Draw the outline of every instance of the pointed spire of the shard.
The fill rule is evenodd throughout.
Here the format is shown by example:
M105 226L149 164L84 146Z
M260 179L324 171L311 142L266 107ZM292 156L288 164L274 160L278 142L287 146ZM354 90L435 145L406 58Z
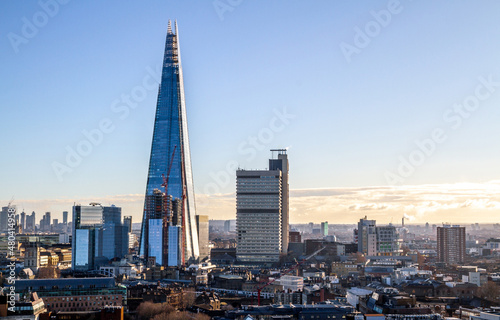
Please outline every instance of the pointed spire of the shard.
M168 23L167 34L172 34L171 20L169 18Z

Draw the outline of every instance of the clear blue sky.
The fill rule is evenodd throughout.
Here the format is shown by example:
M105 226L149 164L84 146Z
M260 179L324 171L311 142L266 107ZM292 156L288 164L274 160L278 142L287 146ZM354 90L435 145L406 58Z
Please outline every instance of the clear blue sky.
M234 193L234 171L227 175L226 165L235 160L242 168L266 168L270 148L289 147L292 189L340 187L388 186L385 173L397 171L402 157L407 159L417 147L414 141L429 138L437 127L443 130L446 139L401 183L410 185L467 182L476 183L500 179L500 87L480 88L480 93L491 93L459 123L443 120L447 110L469 98L472 102L482 78L500 82L500 3L493 1L401 1L394 6L392 1L234 1L221 0L214 3L229 5L231 10L217 9L212 1L73 1L58 5L56 14L45 14L41 5L44 1L2 1L0 13L0 102L1 114L0 199L78 199L144 193L157 94L156 90L147 90L145 98L123 119L111 109L113 101L131 93L162 60L168 19L178 20L195 184L197 193ZM52 166L56 162L66 164L67 147L75 149L85 138L81 131L95 129L103 119L111 121L114 128L78 165L58 179ZM354 45L358 29L371 31L368 44L346 59L341 45ZM285 109L296 117L274 132L269 121ZM248 136L257 136L260 131L265 137L263 147L250 159ZM377 22L372 12L395 10L387 21ZM217 190L206 187L216 182Z

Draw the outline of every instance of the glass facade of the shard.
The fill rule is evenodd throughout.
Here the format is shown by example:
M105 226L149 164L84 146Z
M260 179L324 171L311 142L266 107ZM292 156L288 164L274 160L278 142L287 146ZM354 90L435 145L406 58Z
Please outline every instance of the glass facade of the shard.
M151 212L155 209L148 205L148 198L154 197L154 191L159 190L169 195L182 202L182 234L183 252L185 259L197 258L199 254L197 234L196 230L194 194L186 114L183 83L177 27L176 23L174 32L169 21L166 39L161 81L158 96L147 183L145 204L142 225L140 250L142 255L149 256L152 248L164 255L168 254L168 248L163 247L169 240L149 245L153 239L148 239L148 220L158 218L163 220L163 231L168 238L168 228L172 223L170 210L166 207L163 213L164 217L158 217L157 213ZM168 179L168 190L164 190L164 177ZM156 261L165 264L161 257L157 257Z

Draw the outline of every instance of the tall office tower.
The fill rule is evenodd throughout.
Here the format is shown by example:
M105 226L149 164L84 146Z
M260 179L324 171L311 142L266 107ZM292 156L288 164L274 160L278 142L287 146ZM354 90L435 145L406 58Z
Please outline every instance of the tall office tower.
M72 254L72 269L76 271L84 271L93 270L96 266L95 262L96 254L96 240L98 240L97 233L98 228L102 226L103 216L102 206L96 203L92 203L88 206L74 205L73 210Z
M30 215L26 215L25 226L26 231L30 231L30 232L34 231L35 220L34 219L34 212Z
M11 218L15 218L16 210L16 206L12 205L10 205L2 208L1 212L0 210L0 232L7 232L9 228L9 215L11 215ZM14 214L14 217L12 217L12 214Z
M373 256L377 254L377 241L376 224L376 220L367 220L367 217L366 217L358 222L358 251L366 255Z
M40 227L41 231L45 231L50 232L51 230L51 214L50 212L46 212L43 218L40 223Z
M321 222L321 232L322 236L328 236L328 223L327 221L325 222Z
M237 217L236 221L237 241L237 259L244 263L273 263L279 261L279 254L287 252L289 232L288 221L288 162L286 150L271 150L279 152L277 159L269 159L269 170L236 170L236 193Z
M230 230L230 220L225 220L224 223L224 232L228 233Z
M289 233L289 182L288 180L289 164L287 156L287 149L272 149L271 151L273 155L272 159L269 160L269 170L274 171L278 170L282 172L282 179L281 183L282 187L281 197L281 201L282 237L282 253L288 253ZM274 159L275 151L277 153L277 157L278 158Z
M26 214L23 209L23 211L21 213L21 227L23 231L24 232L26 228Z
M155 189L162 190L164 182L163 175L168 181L168 187L165 193L173 199L181 199L181 218L182 222L179 242L182 246L181 252L182 256L180 260L184 263L191 259L198 259L199 251L195 217L196 215L193 180L189 142L184 90L177 25L176 23L173 31L169 20L165 47L161 82L158 95L154 128L151 150L141 234L140 249L140 254L146 256L146 248L157 245L156 243L147 243L146 238L147 232L146 227L150 208L146 205L148 196L152 196ZM168 234L168 224L162 224L163 232ZM168 250L168 244L160 250Z
M34 210L31 215L31 221L32 223L31 228L33 232L36 232L36 214Z
M399 236L396 227L391 224L387 226L376 226L377 238L377 255L384 256L391 256L400 255L400 249Z
M128 227L121 224L121 208L114 206L108 207L104 207L97 203L90 203L90 206L73 205L73 222L72 245L72 264L73 270L82 271L91 270L107 263L110 259L117 258L121 258L128 253ZM106 215L107 221L104 223ZM117 214L120 215L115 219ZM118 223L115 223L117 219Z
M200 260L202 260L210 257L209 238L209 219L208 215L196 215L197 228L198 232L199 246L200 256L199 254Z
M123 220L123 224L128 227L129 232L131 233L132 231L132 216L124 216Z
M67 225L68 221L68 211L63 211L63 224L66 225Z
M466 234L465 227L461 227L458 225L444 225L441 227L437 227L437 257L439 262L443 262L449 264L459 264L464 262L466 249Z
M45 215L46 223L46 227L47 231L51 231L51 212L46 212Z
M8 207L2 207L2 209L0 212L0 232L6 232L8 228Z
M128 249L133 249L135 245L135 242L137 239L136 235L132 233L132 216L124 216L123 221L123 225L127 228L128 236L129 240Z

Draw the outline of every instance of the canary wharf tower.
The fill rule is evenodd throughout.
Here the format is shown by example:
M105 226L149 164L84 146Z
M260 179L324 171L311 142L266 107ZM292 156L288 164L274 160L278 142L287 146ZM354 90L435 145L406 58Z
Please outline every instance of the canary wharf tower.
M176 21L174 24L175 34L169 20L163 61L161 82L158 95L151 150L141 233L140 253L150 262L154 261L157 265L172 266L183 264L189 260L199 258L199 249L197 231L194 192L189 143L182 70L177 25Z

